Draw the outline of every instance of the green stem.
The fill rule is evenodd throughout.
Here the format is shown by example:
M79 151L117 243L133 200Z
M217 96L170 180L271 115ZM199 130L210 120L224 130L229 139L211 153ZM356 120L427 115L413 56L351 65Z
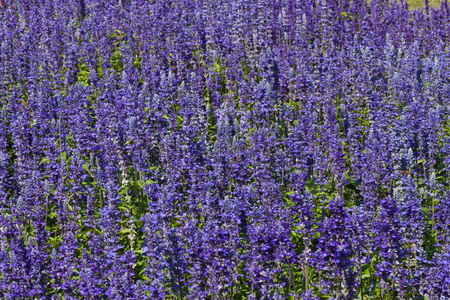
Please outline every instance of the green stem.
M289 274L289 278L291 282L294 292L294 295L297 296L297 293L294 280L293 277L291 268L291 264L289 262L288 266Z

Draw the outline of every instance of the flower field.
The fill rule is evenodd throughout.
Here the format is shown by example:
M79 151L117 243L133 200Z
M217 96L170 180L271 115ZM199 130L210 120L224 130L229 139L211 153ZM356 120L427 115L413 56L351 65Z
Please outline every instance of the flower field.
M305 299L405 299L450 300L450 9L448 3L411 10L406 1L359 0L2 0L0 7L0 299Z

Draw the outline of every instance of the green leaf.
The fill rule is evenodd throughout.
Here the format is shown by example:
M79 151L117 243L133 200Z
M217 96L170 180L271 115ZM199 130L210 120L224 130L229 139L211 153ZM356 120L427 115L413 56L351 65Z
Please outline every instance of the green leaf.
M89 174L93 177L94 177L90 170L89 169L89 163L85 163L87 164L83 165L83 169Z
M43 157L45 158L42 158L41 162L38 164L41 165L43 163L49 163L50 161L50 159Z
M131 233L131 230L128 228L124 228L126 229L121 229L123 230L119 231L119 234L126 234Z
M145 181L145 185L148 185L153 183L157 183L158 182L151 179L149 179Z

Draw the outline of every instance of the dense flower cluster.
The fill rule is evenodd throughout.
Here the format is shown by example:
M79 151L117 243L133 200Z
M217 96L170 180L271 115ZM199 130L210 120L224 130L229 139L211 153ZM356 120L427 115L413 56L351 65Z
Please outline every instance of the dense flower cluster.
M405 0L262 0L4 0L0 8L0 297L9 299L326 299L450 299L450 10L446 0L438 7L410 11Z

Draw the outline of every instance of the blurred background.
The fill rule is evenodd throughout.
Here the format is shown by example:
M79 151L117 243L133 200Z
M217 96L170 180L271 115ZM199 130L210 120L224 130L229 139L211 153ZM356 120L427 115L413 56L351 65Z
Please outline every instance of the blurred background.
M425 0L408 0L409 5L410 3L410 8L413 9L417 8L424 7ZM429 0L430 6L432 6L436 7L440 6L441 2L441 0Z

